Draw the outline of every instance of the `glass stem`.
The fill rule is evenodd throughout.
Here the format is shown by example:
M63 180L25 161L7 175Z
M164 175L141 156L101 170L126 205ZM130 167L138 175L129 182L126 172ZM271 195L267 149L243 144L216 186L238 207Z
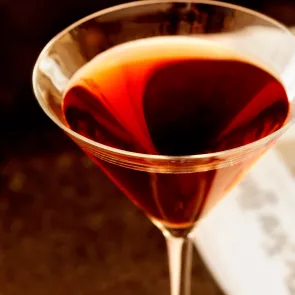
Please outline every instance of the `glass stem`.
M192 249L193 251L192 241L187 237L175 237L170 234L166 233L165 236L167 245L169 266L170 276L170 283L171 295L190 295L191 291L191 279L192 257Z

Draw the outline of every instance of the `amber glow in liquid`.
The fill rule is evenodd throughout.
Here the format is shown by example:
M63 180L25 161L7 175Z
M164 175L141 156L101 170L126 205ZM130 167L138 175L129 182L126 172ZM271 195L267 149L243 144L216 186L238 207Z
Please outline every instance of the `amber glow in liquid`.
M267 70L225 48L219 46L211 42L188 37L158 37L125 43L100 54L76 73L70 83L64 97L63 112L69 127L76 132L97 142L128 151L150 154L169 155L194 155L222 151L242 146L262 138L281 128L286 122L289 111L289 104L285 90L277 78ZM246 160L233 166L203 172L176 174L151 173L123 168L100 160L89 154L94 161L133 202L151 217L172 226L183 227L192 224L220 198L241 176L251 163Z

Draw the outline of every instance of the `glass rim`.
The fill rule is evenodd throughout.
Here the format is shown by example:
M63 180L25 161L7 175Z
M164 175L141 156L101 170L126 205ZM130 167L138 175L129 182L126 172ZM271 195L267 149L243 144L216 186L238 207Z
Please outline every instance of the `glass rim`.
M266 21L283 31L295 40L295 36L289 28L280 22L264 14L248 8L239 5L211 0L140 0L117 5L97 11L82 18L68 26L53 37L45 46L40 53L33 68L32 79L33 92L39 104L47 116L59 127L68 134L77 139L90 145L95 147L108 154L114 154L118 156L127 157L130 159L156 160L177 161L189 161L206 159L211 158L222 158L237 154L249 149L253 150L257 149L264 144L271 141L282 134L295 122L295 118L290 114L288 121L283 127L265 137L248 144L244 145L238 147L217 152L191 155L177 156L160 155L152 154L140 153L124 150L106 145L87 138L74 131L57 119L44 105L42 96L38 91L38 70L40 62L56 42L60 40L65 35L75 28L92 19L101 16L117 11L130 8L157 4L166 3L186 3L205 4L227 8L241 11Z

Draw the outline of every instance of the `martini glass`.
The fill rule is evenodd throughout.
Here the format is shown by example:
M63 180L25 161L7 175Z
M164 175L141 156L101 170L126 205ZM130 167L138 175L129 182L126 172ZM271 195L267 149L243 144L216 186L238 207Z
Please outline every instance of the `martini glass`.
M152 0L124 4L97 12L78 21L63 31L50 41L39 56L33 72L33 83L34 91L40 105L49 117L84 150L87 154L110 178L148 217L163 233L167 242L171 291L171 295L188 295L190 291L190 280L192 244L190 237L199 219L206 215L215 204L230 190L234 187L261 155L269 149L294 121L292 106L295 92L295 78L294 37L283 25L263 15L241 7L225 3L210 1L176 0L178 1ZM253 58L271 69L282 82L288 95L291 113L286 124L277 131L255 142L236 148L219 152L186 156L168 156L137 153L105 145L80 135L69 128L63 116L62 107L63 95L73 75L82 67L95 57L111 47L131 41L157 36L173 36L189 36L197 38L210 39L243 55ZM179 190L179 181L190 189ZM210 190L210 195L204 192Z

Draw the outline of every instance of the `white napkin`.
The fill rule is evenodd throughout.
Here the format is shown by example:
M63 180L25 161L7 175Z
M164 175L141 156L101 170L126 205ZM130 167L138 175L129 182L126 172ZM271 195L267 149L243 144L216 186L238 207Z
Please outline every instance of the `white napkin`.
M268 152L256 165L240 185L233 190L229 195L214 208L206 218L201 221L194 234L194 241L209 269L226 294L231 295L295 295L295 126L283 136L274 149ZM295 92L295 80L294 59L290 57L294 54L288 48L278 45L279 37L277 31L261 27L245 30L244 33L250 32L252 36L249 40L254 41L253 34L256 35L256 45L268 59L271 53L274 59L289 60L289 64L285 64L283 79L291 101ZM247 46L246 38L240 45ZM231 42L229 38L223 42ZM273 50L269 50L269 46L273 46Z
M213 275L227 295L295 295L295 289L295 162L295 125L282 138L275 148L267 153L256 165L244 180L222 201L214 208L206 218L201 221L195 232L194 241Z

